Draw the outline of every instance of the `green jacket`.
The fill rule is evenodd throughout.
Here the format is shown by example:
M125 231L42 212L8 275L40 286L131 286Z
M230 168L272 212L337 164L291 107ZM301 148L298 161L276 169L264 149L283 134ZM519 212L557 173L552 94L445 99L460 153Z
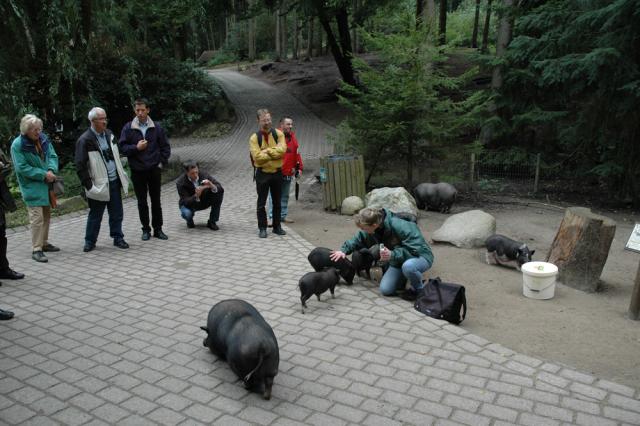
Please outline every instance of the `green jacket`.
M18 136L13 142L11 146L11 154L13 165L22 195L23 200L28 207L50 206L49 193L49 184L44 180L46 174L50 169L54 174L58 174L58 157L54 149L53 145L45 135L41 134L40 140L44 154L45 152L44 160L37 154L35 143L22 135Z
M406 260L416 257L423 257L431 264L433 264L434 257L429 245L425 240L420 230L416 224L398 217L390 211L386 209L382 209L385 215L382 225L373 234L369 234L361 230L356 233L354 237L347 241L342 245L341 249L345 254L349 254L361 248L368 248L377 244L383 243L385 247L391 250L391 257L389 261L390 266L396 267L400 268Z

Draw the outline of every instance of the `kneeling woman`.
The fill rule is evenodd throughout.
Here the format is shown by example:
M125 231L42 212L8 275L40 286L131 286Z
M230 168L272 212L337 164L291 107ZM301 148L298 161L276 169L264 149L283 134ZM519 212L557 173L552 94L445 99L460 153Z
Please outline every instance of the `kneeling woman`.
M410 281L412 288L408 291L407 298L414 299L423 287L422 274L432 267L434 258L430 247L424 238L416 223L400 218L387 209L380 209L364 208L354 218L359 230L354 237L344 243L340 250L331 252L331 260L336 261L361 248L367 248L379 244L384 244L384 248L380 252L380 260L388 263L388 267L380 282L380 293L385 296L393 296L397 290L403 290L406 280Z

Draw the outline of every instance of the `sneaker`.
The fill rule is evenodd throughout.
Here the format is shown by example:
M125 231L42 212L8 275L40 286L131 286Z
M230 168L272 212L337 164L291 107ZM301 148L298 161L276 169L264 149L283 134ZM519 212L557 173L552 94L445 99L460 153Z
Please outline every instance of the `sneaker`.
M219 229L218 225L214 222L210 221L207 222L207 227L212 230L215 231L219 230Z
M275 234L282 236L286 235L286 231L285 231L280 227L274 227L272 232Z
M422 291L422 289L421 289L417 291L412 287L404 291L400 296L403 300L411 301L415 301L418 297L419 295Z
M43 246L43 252L59 252L60 250L61 249L49 243L48 243Z
M267 238L267 230L263 228L262 227L259 231L259 238Z
M95 249L95 244L87 243L85 243L83 250L85 252L89 252Z
M193 220L187 220L187 227L190 228L195 228L195 224Z
M161 230L155 230L153 236L159 239L164 240L168 240L168 236Z
M13 318L14 317L14 313L13 312L1 309L0 310L0 320L9 320Z
M150 231L143 231L142 233L141 240L146 241L150 240L151 236L151 235Z
M32 259L38 262L44 263L48 262L48 258L46 256L43 252L44 251L34 251L32 254Z

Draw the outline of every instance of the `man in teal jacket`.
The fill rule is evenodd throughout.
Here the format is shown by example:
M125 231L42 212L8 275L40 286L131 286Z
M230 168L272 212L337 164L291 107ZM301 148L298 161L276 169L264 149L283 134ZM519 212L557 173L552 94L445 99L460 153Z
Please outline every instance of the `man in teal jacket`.
M400 218L387 209L380 209L364 208L354 217L356 225L361 229L354 237L344 243L339 251L333 251L330 256L332 261L336 261L361 248L368 248L375 245L383 244L384 248L380 250L380 261L388 263L388 268L380 281L380 291L383 296L393 296L397 290L403 290L406 280L409 280L412 287L402 297L413 300L423 288L422 274L432 267L434 258L430 246L425 240L416 223Z
M48 238L51 209L49 194L49 185L55 181L58 170L58 158L53 145L42 131L43 123L36 115L28 114L21 119L20 128L21 135L14 140L11 146L11 154L13 165L22 195L23 200L27 206L31 228L32 240L32 258L39 262L49 262L44 252L55 252L60 250L48 242Z

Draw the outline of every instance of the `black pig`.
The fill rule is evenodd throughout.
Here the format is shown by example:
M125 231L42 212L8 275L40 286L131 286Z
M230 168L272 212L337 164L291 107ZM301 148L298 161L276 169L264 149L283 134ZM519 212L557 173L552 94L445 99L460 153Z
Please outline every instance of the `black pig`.
M304 308L307 307L306 302L314 293L320 301L320 295L328 290L330 290L332 297L335 298L334 291L336 286L339 281L340 277L337 270L333 267L330 267L323 271L317 272L310 272L303 275L299 281L299 287L301 294L300 298L302 306L301 310L304 315Z
M367 279L371 280L370 269L374 266L376 261L380 259L379 249L379 245L375 245L369 248L363 248L355 251L352 255L352 263L355 269L358 276L362 277L365 272Z
M530 262L535 251L528 248L526 244L518 242L500 234L495 234L486 239L485 244L487 249L486 260L488 264L495 264L515 267L519 272L524 263Z
M274 377L278 374L279 358L279 350L276 338L272 329L262 316L251 304L239 299L228 299L220 302L213 306L208 314L207 327L200 327L209 334L203 341L203 345L221 358L227 360L230 367L244 383L246 388L263 393L264 399L270 399Z
M355 274L355 269L352 263L348 259L344 258L336 262L331 261L330 257L330 253L332 250L322 247L316 247L308 254L308 261L317 273L327 268L333 267L337 269L341 277L344 279L347 284L352 285Z

